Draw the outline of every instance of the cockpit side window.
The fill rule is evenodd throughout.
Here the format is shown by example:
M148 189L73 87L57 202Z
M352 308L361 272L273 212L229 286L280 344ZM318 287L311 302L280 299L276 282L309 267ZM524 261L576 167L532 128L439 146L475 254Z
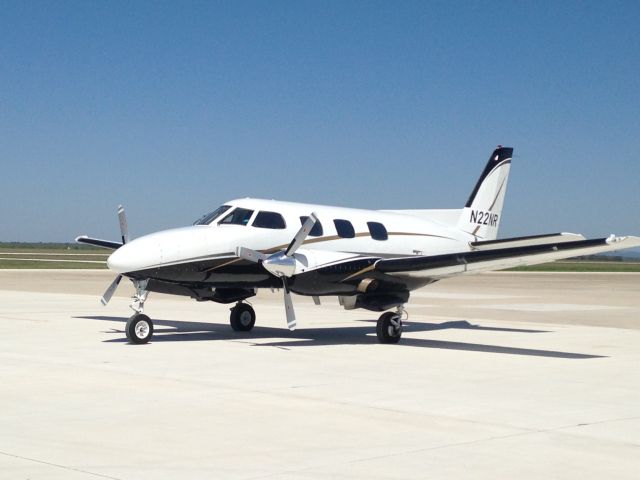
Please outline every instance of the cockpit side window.
M212 212L206 214L202 217L194 222L194 225L208 225L214 220L232 207L228 205L223 205L218 208Z
M286 225L285 221L281 214L275 212L263 211L259 211L252 225L253 227L273 229L285 229Z
M236 208L219 222L218 221L219 225L239 225L246 226L248 223L253 213L253 210L246 209L240 208Z

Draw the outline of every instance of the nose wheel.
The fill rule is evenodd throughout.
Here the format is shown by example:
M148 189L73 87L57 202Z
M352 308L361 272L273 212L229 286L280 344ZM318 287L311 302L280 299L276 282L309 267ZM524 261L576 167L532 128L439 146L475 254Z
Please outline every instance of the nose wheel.
M230 318L230 322L231 326L234 331L250 331L254 327L256 316L254 309L248 304L239 302L236 306L231 309Z
M402 323L402 311L397 312L387 312L381 315L378 320L376 330L377 336L380 343L391 344L398 343L401 337L403 328Z
M153 323L149 317L141 313L135 313L127 322L125 330L127 338L131 343L138 344L144 344L148 342L153 335L154 328L153 327Z

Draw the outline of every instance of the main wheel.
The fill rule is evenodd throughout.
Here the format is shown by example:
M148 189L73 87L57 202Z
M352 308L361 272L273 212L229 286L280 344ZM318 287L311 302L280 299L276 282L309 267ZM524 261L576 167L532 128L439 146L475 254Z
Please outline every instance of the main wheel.
M401 337L402 331L402 322L400 317L397 313L391 312L386 312L378 318L376 332L380 343L398 343Z
M256 316L254 309L249 305L245 303L238 303L235 307L231 309L230 320L231 327L235 331L250 331L254 327Z
M146 344L152 337L154 329L153 328L153 324L150 318L143 314L137 313L128 319L125 330L127 338L131 343L138 344Z

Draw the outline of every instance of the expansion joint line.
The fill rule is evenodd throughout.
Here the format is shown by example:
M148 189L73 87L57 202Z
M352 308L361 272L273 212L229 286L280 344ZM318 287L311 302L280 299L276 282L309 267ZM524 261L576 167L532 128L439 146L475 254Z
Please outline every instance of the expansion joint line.
M69 466L54 463L36 459L13 454L4 451L0 451L0 455L28 461L58 468L77 472L98 477L113 480L121 480L119 478L97 473Z

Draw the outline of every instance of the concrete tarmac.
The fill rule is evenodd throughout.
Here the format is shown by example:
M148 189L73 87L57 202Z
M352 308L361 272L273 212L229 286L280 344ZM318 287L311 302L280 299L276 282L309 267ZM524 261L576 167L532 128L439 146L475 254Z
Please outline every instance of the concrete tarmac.
M114 276L106 271L4 271L0 271L0 478L5 479L327 479L502 479L640 479L640 274L575 274L499 273L447 280L413 293L408 308L409 316L400 345L379 345L375 336L375 312L343 310L332 297L318 307L308 298L294 296L299 329L291 334L286 328L281 293L262 292L251 301L258 315L256 327L249 333L233 333L228 324L228 306L151 294L145 312L155 320L156 334L149 345L129 345L122 330L129 314L130 285L124 285L106 308L97 300Z

